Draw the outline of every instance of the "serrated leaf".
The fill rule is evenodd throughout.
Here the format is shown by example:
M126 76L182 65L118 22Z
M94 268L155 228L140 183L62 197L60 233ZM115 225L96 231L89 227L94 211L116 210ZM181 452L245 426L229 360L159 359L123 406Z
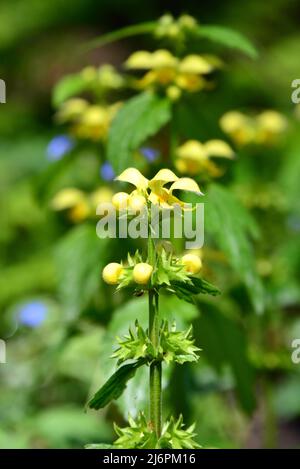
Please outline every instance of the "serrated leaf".
M257 313L262 313L264 306L264 292L262 283L257 273L253 254L253 250L250 241L250 235L257 234L257 228L255 222L250 215L227 189L216 184L210 186L207 196L205 214L206 222L205 226L207 230L213 237L219 248L226 254L228 261L240 277L246 286L253 306Z
M76 95L80 93L84 90L86 86L86 82L81 74L71 74L64 77L55 85L52 96L52 101L54 106L57 107L65 101L71 97Z
M220 43L222 45L231 48L239 50L249 56L250 58L255 59L258 55L257 51L251 42L244 35L239 32L227 27L216 25L204 25L199 27L197 31L197 35L201 37L206 38L214 42Z
M214 296L220 294L220 290L212 284L201 278L195 277L190 277L190 282L185 282L177 280L171 280L171 287L173 287L175 293L179 298L184 300L190 303L195 303L195 296L201 294L209 294Z
M128 364L121 366L108 380L97 392L92 399L88 402L88 406L93 409L97 410L104 407L109 404L113 400L118 399L122 394L126 387L127 382L134 376L137 369L142 366L146 362L143 360L138 360L138 361Z
M113 121L110 129L108 138L107 157L115 169L116 173L120 173L127 167L132 165L132 152L136 149L149 137L155 134L164 125L171 119L171 106L170 102L167 98L148 92L144 92L130 99L121 107Z

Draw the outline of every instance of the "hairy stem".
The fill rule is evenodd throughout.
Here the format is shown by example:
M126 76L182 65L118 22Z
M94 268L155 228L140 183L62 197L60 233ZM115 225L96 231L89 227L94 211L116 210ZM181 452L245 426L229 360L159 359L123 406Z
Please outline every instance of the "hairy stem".
M160 437L161 433L161 408L162 404L161 395L161 378L162 374L161 361L156 361L158 362L153 362L150 366L150 416L151 422L158 438ZM158 293L153 290L149 290L149 332L150 338L154 346L156 348L158 344L159 324L158 297Z
M158 438L161 436L161 409L162 405L161 394L161 381L162 371L161 362L157 361L150 364L150 414L151 424ZM158 298L159 300L158 292L153 289L149 289L149 337L155 349L158 345L159 335L159 309ZM150 233L149 232L148 243L148 257L149 261L154 268L156 259L155 245Z

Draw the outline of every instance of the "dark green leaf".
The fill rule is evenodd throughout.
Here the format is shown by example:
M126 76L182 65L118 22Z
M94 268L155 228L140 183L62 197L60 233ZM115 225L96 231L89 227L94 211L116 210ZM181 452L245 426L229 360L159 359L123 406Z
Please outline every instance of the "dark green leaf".
M231 319L226 316L212 305L203 303L203 313L194 324L194 333L197 338L197 341L201 346L203 353L215 368L220 372L224 365L229 364L232 370L236 384L238 395L242 406L247 412L251 412L254 408L255 404L254 391L254 374L247 355L247 346L245 336L241 328Z
M121 366L108 380L100 389L88 403L89 407L97 410L104 407L110 403L111 401L119 398L125 390L127 382L134 376L137 369L142 366L146 362L143 360L138 360L138 361L128 364Z
M198 28L197 32L198 36L202 37L221 44L221 45L239 50L247 55L253 59L257 57L257 51L251 42L245 36L238 32L227 27L216 25L203 25Z
M261 281L256 271L255 262L253 251L249 238L250 235L257 234L257 228L255 223L251 216L227 189L216 184L211 185L207 195L205 215L207 231L212 235L219 248L227 255L228 261L236 271L246 285L252 303L257 313L262 313L264 306L264 293Z
M132 152L149 137L156 133L159 129L169 121L171 117L171 106L168 99L149 92L145 92L128 100L124 106L119 111L113 121L109 133L107 155L108 160L112 163L117 173L119 173L132 164Z
M190 303L196 302L194 296L200 294L209 294L214 296L220 294L220 290L212 284L203 279L195 277L190 277L191 283L183 282L176 280L171 280L171 285L174 289L176 295L180 298Z

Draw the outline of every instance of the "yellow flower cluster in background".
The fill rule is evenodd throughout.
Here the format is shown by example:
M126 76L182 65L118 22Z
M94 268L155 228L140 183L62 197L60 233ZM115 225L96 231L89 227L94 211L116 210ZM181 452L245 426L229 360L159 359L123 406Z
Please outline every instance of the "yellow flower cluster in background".
M51 202L51 208L56 211L66 211L69 219L75 223L79 223L86 219L95 215L96 209L100 203L109 202L111 201L113 193L108 187L102 187L93 192L88 194L83 191L76 188L69 187L61 190L55 195Z
M287 119L283 115L276 111L272 110L266 110L254 116L250 116L238 111L230 111L223 115L220 120L220 125L223 131L230 136L235 143L240 146L251 144L258 144L271 145L276 142L281 135L287 130Z
M168 38L172 40L185 40L185 33L191 32L197 28L198 24L195 18L189 15L185 14L181 15L177 20L170 14L165 14L159 19L158 24L156 28L154 33L156 37L160 39L164 38Z
M162 169L150 180L146 179L136 168L128 168L119 175L116 179L123 182L127 182L135 186L136 190L129 194L122 192L115 194L112 201L116 208L121 209L132 204L131 199L138 196L144 198L144 204L148 201L153 204L159 205L163 208L172 208L174 204L184 205L182 201L173 195L174 190L180 190L192 192L199 195L203 195L198 185L193 179L187 178L178 178L170 169ZM168 184L171 184L169 188L164 187ZM122 200L122 205L120 204L120 200Z
M81 71L81 75L83 79L94 87L98 93L105 92L112 90L118 90L124 86L124 78L116 71L115 67L110 64L104 64L97 68L93 66L86 67Z
M64 124L70 124L70 133L78 138L87 139L95 141L102 141L106 139L111 121L120 107L121 103L117 103L110 105L89 104L86 100L79 98L72 98L72 99L65 101L59 110L56 117L58 122Z
M230 159L234 159L234 153L230 146L225 141L216 139L214 140L210 140L204 143L196 140L189 140L176 149L176 157L175 166L180 173L185 173L193 176L202 174L206 174L213 177L217 177L223 174L219 167L210 159L217 157Z
M188 55L181 59L174 56L168 50L160 49L153 52L145 51L139 51L135 52L129 57L125 63L125 67L130 70L147 70L143 77L136 81L136 86L140 89L150 88L156 85L164 87L170 98L175 100L180 97L182 90L190 92L196 92L206 87L207 83L205 76L217 68L221 66L221 62L216 56L209 56L192 54Z

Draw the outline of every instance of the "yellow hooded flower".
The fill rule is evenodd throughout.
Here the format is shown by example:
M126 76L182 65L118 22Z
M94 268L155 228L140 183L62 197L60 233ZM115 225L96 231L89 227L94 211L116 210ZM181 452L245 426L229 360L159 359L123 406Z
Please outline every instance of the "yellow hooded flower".
M128 168L119 175L116 179L117 180L133 184L137 188L130 195L135 195L141 193L145 198L147 200L153 204L159 205L165 208L172 208L174 204L184 205L182 201L173 195L173 191L178 190L193 192L199 195L203 195L197 183L193 179L187 178L178 178L175 173L168 169L162 169L150 180L146 179L136 168ZM164 187L167 184L172 184L169 188Z
M119 109L120 103L116 103L116 104L109 106L92 105L88 106L75 122L73 126L72 130L75 135L80 138L95 140L102 140L106 138L111 121L118 109Z
M249 116L237 111L230 111L223 115L220 120L220 125L223 131L229 135L235 143L239 145L256 144L273 144L279 136L286 130L287 124L286 118L281 114L273 110L266 110L256 116Z
M74 188L65 188L58 192L52 200L51 202L51 206L54 210L59 211L68 210L68 216L73 222L77 223L82 221L87 218L91 212L91 208L89 204L88 198L84 192L78 189Z
M189 140L179 147L177 149L176 154L178 158L176 162L176 167L180 172L195 175L202 172L206 172L214 177L221 175L221 173L219 169L211 159L213 157L219 157L231 159L234 157L234 153L230 146L225 142L221 140L216 139L214 140L210 140L204 143L194 140Z
M217 61L199 55L193 54L187 56L180 60L172 55L168 50L161 49L154 52L142 51L135 52L129 57L125 63L126 67L131 70L141 69L149 70L137 83L138 87L144 89L156 84L170 88L172 85L188 91L193 92L200 90L206 85L206 80L201 76L208 74L216 67Z

